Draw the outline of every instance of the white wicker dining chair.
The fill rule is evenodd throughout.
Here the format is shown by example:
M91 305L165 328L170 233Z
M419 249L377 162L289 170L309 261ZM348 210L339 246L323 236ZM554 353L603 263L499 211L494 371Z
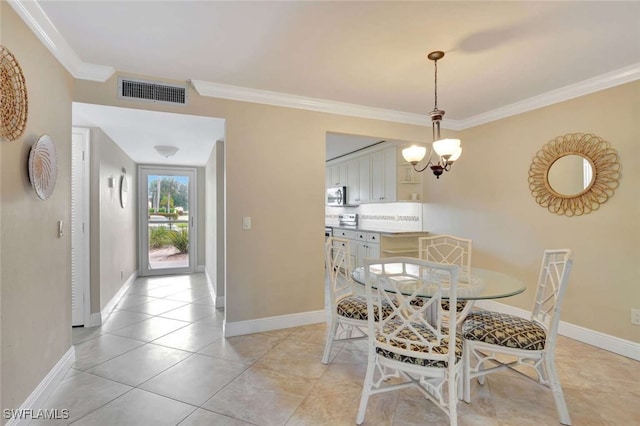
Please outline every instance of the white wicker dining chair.
M368 311L381 308L386 301L392 308L392 312L382 318L370 316L368 320L369 348L367 369L356 424L363 424L369 397L374 394L410 387L416 387L449 416L451 425L457 425L458 387L462 385L462 341L456 334L456 327L443 328L443 312L441 304L443 291L450 291L454 304L459 270L458 266L440 264L414 258L386 258L382 259L365 259L364 264ZM412 303L420 296L429 295L419 304ZM402 378L402 382L388 382L389 378ZM456 312L451 316L455 320Z
M421 237L418 239L419 247L419 258L429 261L438 263L458 265L460 268L460 281L470 282L471 274L472 240L457 237L449 235L438 235L434 236ZM457 315L457 322L459 326L473 307L473 301L457 301L456 305ZM444 300L442 303L446 317L450 308L450 301Z
M366 297L362 291L360 295L354 293L354 283L351 275L352 271L352 260L350 250L350 240L338 237L329 237L325 243L325 263L329 284L330 313L329 324L324 353L322 360L322 364L328 364L334 342L340 342L367 339L366 331L368 314ZM383 312L390 312L392 308L385 303Z
M488 311L478 311L469 315L463 323L462 332L464 339L464 400L470 402L471 380L477 377L482 385L484 376L493 372L522 365L531 367L536 371L538 381L552 390L561 424L570 425L571 421L555 365L555 345L562 303L572 266L572 251L568 249L545 250L539 276L534 305L530 319L525 319L511 315ZM512 362L498 361L495 357L500 354L511 356Z

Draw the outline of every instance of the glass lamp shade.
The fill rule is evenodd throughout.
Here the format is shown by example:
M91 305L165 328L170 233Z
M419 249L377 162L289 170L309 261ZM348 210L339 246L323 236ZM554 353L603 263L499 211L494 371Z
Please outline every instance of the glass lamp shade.
M441 157L448 155L451 156L455 153L460 146L460 139L441 139L433 142L432 146L435 152Z
M462 151L462 147L458 147L447 161L449 162L453 162L457 160L461 155Z
M415 164L419 162L425 157L427 148L425 147L414 145L413 146L406 148L402 150L402 154L405 160L410 163Z

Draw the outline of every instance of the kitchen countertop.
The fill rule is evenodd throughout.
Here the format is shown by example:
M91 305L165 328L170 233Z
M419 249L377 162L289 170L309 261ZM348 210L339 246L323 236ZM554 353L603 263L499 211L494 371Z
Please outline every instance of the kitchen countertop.
M327 225L325 226L333 229L337 229L352 230L358 232L374 232L386 235L395 236L423 236L428 234L428 231L403 230L394 230L381 228L377 228L356 226L334 225Z

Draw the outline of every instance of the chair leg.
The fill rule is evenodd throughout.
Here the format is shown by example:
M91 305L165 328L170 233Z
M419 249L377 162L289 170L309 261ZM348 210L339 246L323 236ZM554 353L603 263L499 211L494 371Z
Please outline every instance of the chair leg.
M465 341L463 345L463 375L462 375L464 398L463 398L466 403L470 403L471 370L470 363L471 359L470 352L471 351L469 343Z
M458 384L458 380L459 375L454 372L454 367L449 368L449 375L447 384L448 386L448 405L450 422L450 426L457 426L457 406L458 398L457 394Z
M325 347L322 360L322 364L328 364L334 339L337 331L338 323L338 319L332 319L328 330Z
M550 357L544 356L544 367L549 381L549 385L553 395L560 420L560 423L564 425L571 425L571 421L566 403L564 397L562 388L556 370L554 358Z
M364 421L368 400L373 383L373 376L375 368L375 361L370 354L368 360L367 368L358 412L356 422L357 425L361 425Z

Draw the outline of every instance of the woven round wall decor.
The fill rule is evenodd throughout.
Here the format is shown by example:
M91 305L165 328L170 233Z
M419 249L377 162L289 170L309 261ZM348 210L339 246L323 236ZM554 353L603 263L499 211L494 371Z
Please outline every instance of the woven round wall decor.
M24 132L26 127L28 110L28 100L25 80L20 66L12 53L8 51L5 47L0 45L0 139L5 139L11 141L18 139Z
M29 179L38 197L43 200L48 199L52 194L56 185L57 175L57 155L54 143L50 136L43 134L31 148L28 163Z

